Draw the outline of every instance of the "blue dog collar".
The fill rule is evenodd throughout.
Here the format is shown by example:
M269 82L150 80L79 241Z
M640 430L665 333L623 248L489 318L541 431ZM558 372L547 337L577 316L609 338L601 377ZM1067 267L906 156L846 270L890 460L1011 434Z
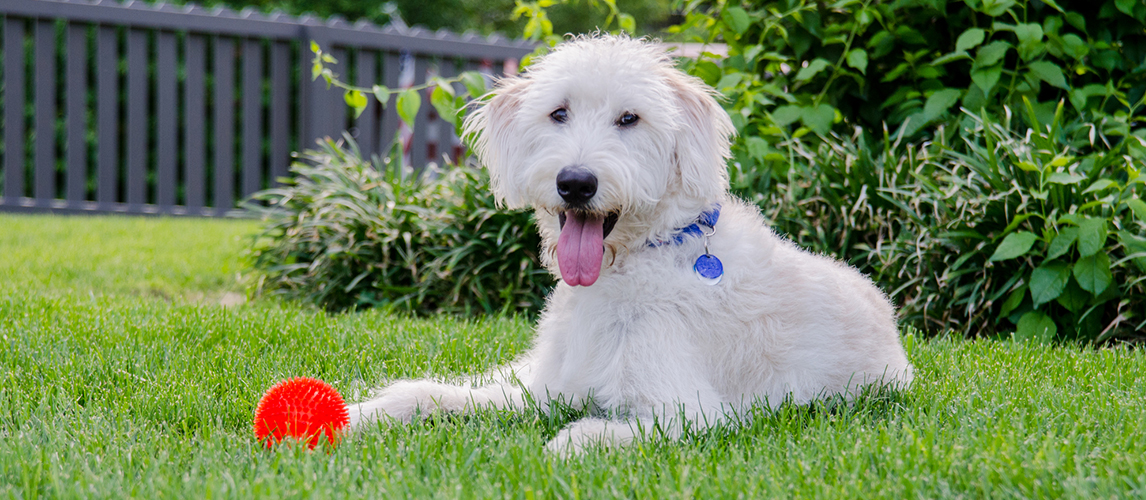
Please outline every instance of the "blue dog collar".
M679 229L669 241L650 242L649 247L657 247L670 244L679 245L683 243L687 237L700 237L704 239L705 253L697 258L694 264L693 269L701 281L708 285L717 285L723 277L723 267L721 262L716 256L709 253L708 246L708 238L716 232L716 225L719 219L721 204L714 204L712 209L699 215L693 224Z
M664 241L648 242L649 247L657 247L667 245L679 245L683 243L687 237L705 237L706 234L702 227L706 227L710 229L709 234L714 230L719 218L721 205L717 203L708 211L704 212L698 216L694 223L679 229L675 232L670 240Z

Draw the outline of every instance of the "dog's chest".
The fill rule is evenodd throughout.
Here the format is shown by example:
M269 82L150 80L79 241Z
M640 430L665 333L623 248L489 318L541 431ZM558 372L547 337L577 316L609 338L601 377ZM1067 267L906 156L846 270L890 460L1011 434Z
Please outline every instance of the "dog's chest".
M628 273L609 277L588 288L559 287L539 328L541 355L555 366L541 382L552 392L581 396L591 394L599 403L612 407L662 400L680 389L672 382L687 373L695 375L705 361L699 354L703 349L699 344L713 328L719 328L717 291L699 282L689 269L679 269L675 259L668 258L660 270L627 268Z

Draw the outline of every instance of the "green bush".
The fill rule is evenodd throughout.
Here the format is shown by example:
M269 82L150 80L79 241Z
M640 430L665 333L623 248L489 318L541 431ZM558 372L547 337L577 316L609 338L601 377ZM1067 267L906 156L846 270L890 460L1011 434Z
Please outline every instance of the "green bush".
M860 132L847 139L835 135L812 144L795 139L782 145L794 159L789 177L767 195L756 196L778 229L805 246L846 260L878 280L899 305L903 321L935 333L953 330L966 335L997 336L1013 333L1026 338L1095 341L1139 335L1146 323L1146 204L1141 199L1146 177L1141 170L1144 145L1136 139L1105 145L1110 139L1086 122L1064 124L1062 104L1049 123L1041 125L1033 106L1025 106L1027 122L1040 124L1015 134L1009 113L998 122L987 115L965 115L955 135L965 144L888 142L872 148ZM745 183L745 172L735 172L734 183Z
M1004 106L1021 110L1024 98L1031 102L1041 123L1049 123L1059 101L1067 100L1066 119L1101 123L1109 137L1127 136L1144 121L1129 110L1146 92L1146 3L1136 0L903 0L888 2L869 0L773 0L757 1L692 0L685 3L686 21L671 31L691 41L727 43L729 57L710 56L682 64L728 97L726 105L742 138L733 149L741 168L773 171L777 179L785 177L785 154L777 144L806 134L849 133L856 125L873 134L886 127L910 141L933 136L938 126L958 120L960 107L1000 115ZM957 133L957 127L946 127L947 133Z
M261 272L257 290L310 302L331 310L366 307L378 307L419 313L446 312L496 312L510 310L538 311L554 281L538 263L539 238L528 213L497 210L484 171L456 165L445 172L403 176L399 167L382 171L361 158L356 146L350 139L346 146L327 141L321 151L307 151L292 167L293 176L281 187L260 192L246 206L262 216L265 224L252 249L253 265Z
M778 0L748 1L691 0L684 4L686 19L671 31L691 41L726 43L728 58L711 54L681 65L728 96L725 104L739 133L731 168L734 191L756 201L780 230L807 247L845 259L877 279L902 307L903 320L936 334L952 330L968 335L1007 335L1017 330L1020 337L1097 340L1137 334L1146 324L1143 315L1143 211L1140 173L1146 164L1146 3L1124 0L896 0Z

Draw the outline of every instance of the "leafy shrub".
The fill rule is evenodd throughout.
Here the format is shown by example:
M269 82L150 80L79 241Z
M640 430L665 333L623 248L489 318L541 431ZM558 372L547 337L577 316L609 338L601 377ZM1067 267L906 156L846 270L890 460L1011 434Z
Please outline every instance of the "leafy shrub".
M805 246L841 257L876 278L900 305L903 321L936 332L954 330L967 335L995 336L1015 331L1018 337L1096 341L1139 334L1146 323L1146 205L1141 198L1146 176L1141 174L1146 143L1137 138L1113 143L1093 125L1079 122L1064 125L1062 104L1049 123L1015 134L1009 113L999 122L986 115L967 114L956 134L964 143L958 148L943 142L906 145L884 143L881 154L873 154L861 132L849 140L834 135L815 145L796 140L783 145L795 159L789 177L768 196L756 196L778 227ZM1033 106L1026 105L1027 122L1040 124ZM740 172L733 181L745 182Z
M671 31L693 41L727 43L729 57L710 56L682 64L728 97L726 105L742 138L734 147L735 160L745 169L771 170L779 180L785 176L784 154L777 144L809 134L848 133L855 125L873 133L887 127L910 142L959 120L959 107L999 115L1005 106L1022 110L1024 98L1031 102L1041 123L1049 123L1059 101L1067 100L1066 119L1102 122L1109 136L1124 136L1141 123L1129 110L1146 92L1146 3L1130 0L899 0L892 2L868 0L779 0L749 1L695 0L685 2L686 21ZM956 133L958 128L947 126L945 132Z
M536 259L540 240L528 213L497 210L484 172L460 165L438 175L403 176L397 167L381 171L370 162L362 160L355 144L349 140L346 146L327 141L321 151L307 151L292 167L293 176L281 187L258 193L246 207L260 214L266 222L251 251L255 267L262 273L257 290L307 301L332 310L360 307L379 307L412 312L496 312L511 309L539 310L553 281Z

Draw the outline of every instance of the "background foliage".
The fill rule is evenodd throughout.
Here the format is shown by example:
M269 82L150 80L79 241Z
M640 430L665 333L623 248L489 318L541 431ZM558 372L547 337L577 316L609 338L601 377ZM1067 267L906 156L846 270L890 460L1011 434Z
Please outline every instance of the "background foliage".
M1088 126L1064 131L1060 116L1049 124L1016 132L1006 118L999 122L988 115L968 115L955 135L962 144L886 142L872 145L860 129L848 138L833 134L817 141L792 140L782 146L793 154L788 177L767 194L756 194L756 201L775 225L805 246L843 258L877 280L897 304L903 321L935 333L952 330L965 335L1004 336L1014 332L1027 338L1095 340L1133 336L1144 329L1146 264L1146 206L1139 197L1144 178L1125 162L1125 142L1112 149L1092 146Z
M737 2L694 0L680 4L684 21L670 30L679 40L726 44L728 57L709 52L694 60L680 59L680 66L720 90L738 131L731 168L734 192L759 204L778 229L811 250L839 257L874 277L900 307L903 321L933 333L954 331L967 335L1094 341L1139 336L1145 327L1146 205L1141 199L1146 161L1146 4L1113 0L1088 3L1047 0L901 0L897 2L788 0ZM554 44L550 2L517 3L530 35ZM445 116L482 90L467 84L465 94L434 93L433 102ZM618 28L633 24L632 18L611 3L605 11ZM508 302L486 298L479 310L493 310ZM348 89L348 96L363 102L370 89Z
M776 145L791 137L837 131L848 135L856 125L877 136L885 127L909 140L933 138L938 126L960 119L959 108L1000 114L1004 105L1017 110L1029 99L1042 123L1049 123L1059 101L1067 101L1064 119L1094 123L1115 140L1133 133L1144 138L1141 113L1131 112L1146 92L1146 3L1126 0L900 0L886 3L870 0L782 0L743 2L692 0L685 3L685 22L669 30L691 41L726 43L730 57L711 55L684 63L685 67L730 98L726 104L742 138L736 149L736 160L746 169L774 170L781 178L788 167ZM768 192L767 176L756 190ZM942 129L952 135L958 128Z
M682 65L729 97L725 104L741 136L734 147L733 186L741 196L756 200L781 230L804 246L845 259L875 277L900 306L904 321L936 333L950 329L969 335L998 335L1015 331L1024 338L1100 340L1143 331L1142 267L1143 211L1141 172L1146 164L1146 120L1143 115L1146 86L1146 3L1125 1L961 0L716 2L695 0L683 3L687 19L671 31L693 41L727 43L729 57L708 55Z
M415 176L396 168L379 171L372 162L362 159L352 139L345 146L329 140L321 151L311 151L291 167L294 174L284 186L258 193L248 208L263 215L265 225L251 252L254 265L261 272L258 289L334 309L374 307L421 313L446 312L494 312L539 310L553 278L538 264L539 237L533 227L530 213L497 210L485 174L472 168L456 167L438 175Z

